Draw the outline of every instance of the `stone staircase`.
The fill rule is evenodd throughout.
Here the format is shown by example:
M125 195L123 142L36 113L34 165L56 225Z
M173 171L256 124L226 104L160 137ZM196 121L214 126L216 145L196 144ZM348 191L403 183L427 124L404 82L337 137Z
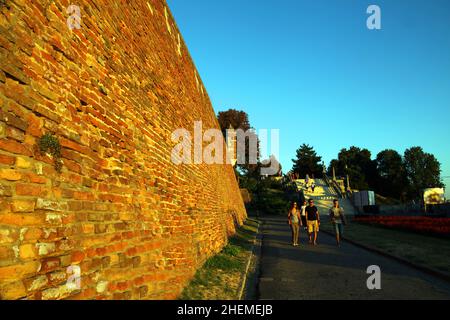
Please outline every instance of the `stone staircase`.
M305 181L304 179L300 179L294 181L296 185L299 192L302 190L306 199L313 199L321 214L322 215L328 215L328 211L333 205L333 200L338 199L341 207L343 208L346 215L348 216L352 216L356 214L356 210L352 204L349 199L344 199L340 197L334 188L328 186L324 179L310 179L310 185L313 180L316 185L315 191L312 192L311 188L306 189Z

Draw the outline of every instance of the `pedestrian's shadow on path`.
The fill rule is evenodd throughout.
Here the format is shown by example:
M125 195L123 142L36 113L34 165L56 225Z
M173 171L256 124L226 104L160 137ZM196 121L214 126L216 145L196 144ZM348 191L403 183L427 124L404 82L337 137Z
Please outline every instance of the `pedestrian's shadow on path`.
M305 230L301 229L301 244L298 248L291 245L291 234L290 227L283 217L275 217L273 218L264 218L263 233L262 259L264 263L273 264L278 263L280 259L286 259L294 261L298 263L301 268L301 264L312 264L358 270L365 273L368 265L382 265L386 258L371 253L347 243L343 243L341 248L336 247L333 237L323 233L319 233L319 245L315 246L308 244L307 234ZM384 269L384 273L396 276L405 276L404 268L390 268Z

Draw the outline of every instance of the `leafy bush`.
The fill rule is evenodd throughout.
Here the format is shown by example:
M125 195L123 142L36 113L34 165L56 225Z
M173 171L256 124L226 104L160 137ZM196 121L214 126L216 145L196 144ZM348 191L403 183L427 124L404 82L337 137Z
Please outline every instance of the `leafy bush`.
M37 142L39 150L41 154L46 154L46 153L50 154L53 158L54 162L54 166L57 172L61 172L62 167L61 152L61 146L58 139L53 135L50 133L46 133L46 134L39 138L38 142Z
M241 251L241 249L235 245L229 244L223 249L223 253L226 255L235 256L239 255L239 254Z
M283 190L283 185L281 181L274 178L269 178L264 180L260 183L262 183L264 188L269 189Z
M287 198L285 193L277 190L269 189L259 195L256 203L256 207L260 210L268 214L279 215L284 215L288 210L290 203L289 199Z

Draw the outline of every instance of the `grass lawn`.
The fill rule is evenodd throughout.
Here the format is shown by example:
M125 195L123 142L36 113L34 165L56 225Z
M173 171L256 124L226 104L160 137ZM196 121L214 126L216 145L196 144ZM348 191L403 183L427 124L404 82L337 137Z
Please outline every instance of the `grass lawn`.
M218 254L208 259L202 267L197 272L193 279L184 290L178 299L182 300L235 300L239 298L240 287L245 271L247 260L251 253L254 236L256 236L258 223L254 218L248 218L244 225L238 230L236 235L229 240L229 244Z
M344 237L354 241L383 251L388 253L405 259L416 264L435 269L443 273L450 275L450 239L441 238L425 235L418 234L406 231L388 229L383 227L371 226L355 222L351 222L345 228L344 233ZM328 231L333 231L331 223L323 221L321 228Z

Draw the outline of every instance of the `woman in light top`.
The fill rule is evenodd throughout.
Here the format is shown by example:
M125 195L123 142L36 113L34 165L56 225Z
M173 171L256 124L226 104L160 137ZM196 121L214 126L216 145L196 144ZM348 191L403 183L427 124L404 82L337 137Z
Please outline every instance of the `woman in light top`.
M288 221L291 227L292 231L292 245L294 246L298 246L299 244L300 226L302 226L300 211L298 207L296 202L294 202L291 207L288 213Z

